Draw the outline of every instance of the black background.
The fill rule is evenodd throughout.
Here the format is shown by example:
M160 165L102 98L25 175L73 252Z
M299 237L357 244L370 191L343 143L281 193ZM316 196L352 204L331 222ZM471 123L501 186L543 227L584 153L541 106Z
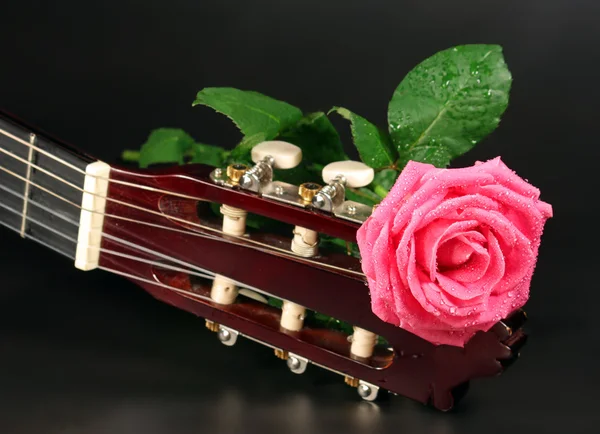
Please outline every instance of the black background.
M547 224L528 307L531 338L520 361L502 377L474 382L465 400L452 413L442 414L397 396L379 406L361 402L339 377L312 367L304 376L293 376L269 350L243 340L233 349L221 346L200 320L155 301L131 283L100 272L80 273L66 260L5 230L0 232L0 433L191 433L402 432L417 433L598 432L598 308L600 300L597 282L598 207L597 194L600 2L579 0L489 1L379 1L331 0L277 1L124 0L99 2L63 1L2 1L0 9L0 106L106 161L116 161L122 149L139 147L151 129L164 126L182 127L202 142L232 146L240 135L228 120L204 108L190 107L196 92L206 86L229 86L259 91L309 111L343 105L384 126L388 99L404 75L417 63L439 50L463 43L501 43L514 78L510 106L498 131L453 165L462 166L499 155L514 170L542 190L542 198L554 206L555 217Z

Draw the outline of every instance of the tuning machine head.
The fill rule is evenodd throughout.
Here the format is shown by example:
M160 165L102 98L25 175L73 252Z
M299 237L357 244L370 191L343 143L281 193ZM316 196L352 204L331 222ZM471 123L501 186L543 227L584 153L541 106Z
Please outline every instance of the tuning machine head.
M323 168L322 175L324 182L328 184L319 191L312 199L312 204L317 208L322 210L331 212L344 203L345 197L345 187L358 188L363 187L371 183L374 178L374 170L363 163L355 161L338 161L327 165Z
M282 141L266 141L257 145L252 149L251 154L252 159L255 164L252 168L245 172L240 181L240 186L244 189L252 191L259 192L262 186L272 181L273 177L273 169L290 169L295 167L302 161L302 150L298 147L290 143Z

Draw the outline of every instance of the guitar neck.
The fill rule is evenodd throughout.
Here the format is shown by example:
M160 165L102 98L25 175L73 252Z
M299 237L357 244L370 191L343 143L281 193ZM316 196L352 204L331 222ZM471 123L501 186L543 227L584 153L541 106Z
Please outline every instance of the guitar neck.
M293 249L296 235L311 231L355 242L360 221L356 211L361 204L347 201L331 212L314 209L299 199L299 186L269 180L271 188L258 194L222 177L223 171L199 164L156 171L132 171L109 167L0 112L0 224L72 259L76 267L83 270L98 268L131 279L158 299L207 319L207 325L227 345L233 345L238 336L246 336L275 349L276 356L287 359L292 372L303 373L309 361L345 376L346 383L358 387L362 397L372 401L381 387L445 410L453 406L453 392L462 390L469 379L501 373L503 363L512 363L527 335L520 329L526 316L520 311L487 332L480 332L463 347L437 346L375 316L369 309L370 300L358 258L334 251L303 256ZM290 225L289 235L248 231L244 228L247 211ZM354 326L351 343L347 333L303 324L306 308ZM265 294L282 300L282 310L266 303ZM220 220L216 221L210 202L222 204ZM386 338L386 345L375 346L377 335ZM224 298L233 293L232 301Z
M86 169L93 159L28 126L9 115L0 112L0 224L18 233L24 238L33 240L69 258L75 258L77 248L84 186L86 177Z

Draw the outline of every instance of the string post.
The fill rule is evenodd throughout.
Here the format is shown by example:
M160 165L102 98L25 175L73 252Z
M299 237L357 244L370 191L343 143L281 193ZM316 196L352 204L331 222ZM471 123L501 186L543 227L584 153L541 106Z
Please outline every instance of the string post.
M229 179L232 185L238 185L243 176L248 170L248 166L241 164L232 164L228 166L226 172Z

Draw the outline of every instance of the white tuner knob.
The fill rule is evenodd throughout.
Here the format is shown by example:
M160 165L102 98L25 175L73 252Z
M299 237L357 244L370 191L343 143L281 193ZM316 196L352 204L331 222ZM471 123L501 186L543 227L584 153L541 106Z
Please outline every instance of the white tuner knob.
M331 163L325 166L322 171L322 176L325 183L329 183L333 181L336 176L342 175L345 179L346 186L352 188L357 188L369 185L374 180L374 169L361 162L348 160L346 161L340 161Z
M258 163L268 156L273 157L273 167L277 169L290 169L296 167L302 160L302 150L297 146L287 142L281 141L265 141L253 147L251 152L251 156L254 163Z

